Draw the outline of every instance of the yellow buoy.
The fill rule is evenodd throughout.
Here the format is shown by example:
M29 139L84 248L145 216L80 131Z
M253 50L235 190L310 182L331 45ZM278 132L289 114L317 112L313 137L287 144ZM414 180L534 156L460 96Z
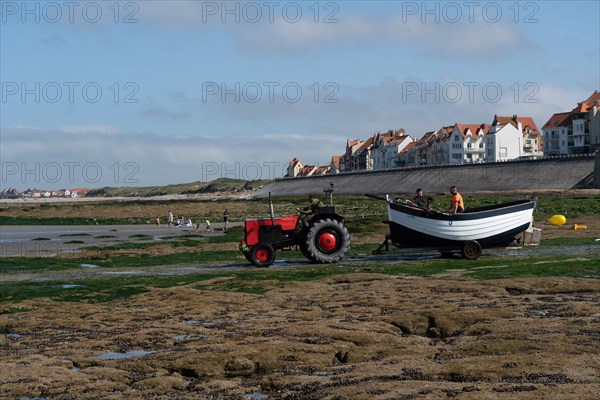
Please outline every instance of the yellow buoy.
M547 221L553 225L560 226L565 224L566 223L566 219L565 216L561 215L554 215Z

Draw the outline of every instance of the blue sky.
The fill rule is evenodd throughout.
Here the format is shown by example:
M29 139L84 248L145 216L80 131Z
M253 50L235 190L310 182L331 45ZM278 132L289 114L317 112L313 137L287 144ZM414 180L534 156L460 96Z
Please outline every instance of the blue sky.
M403 128L414 137L453 123L491 123L494 114L532 116L540 129L553 113L568 110L600 88L600 6L598 1L417 2L405 1L249 1L95 1L0 1L1 155L2 171L1 187L40 188L160 185L228 177L247 179L280 177L291 158L322 165L345 150L346 139L366 138L375 132Z

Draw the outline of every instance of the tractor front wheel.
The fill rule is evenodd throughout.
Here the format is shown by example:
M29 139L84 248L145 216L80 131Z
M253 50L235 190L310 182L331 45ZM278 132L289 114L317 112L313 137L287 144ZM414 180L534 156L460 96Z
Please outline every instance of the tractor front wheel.
M275 260L275 250L270 244L266 243L258 243L251 248L248 254L247 258L251 263L257 267L267 267L271 265Z
M306 256L311 260L320 263L334 263L340 261L348 251L350 243L350 236L346 227L342 222L332 219L324 219L316 222L310 227L306 236Z

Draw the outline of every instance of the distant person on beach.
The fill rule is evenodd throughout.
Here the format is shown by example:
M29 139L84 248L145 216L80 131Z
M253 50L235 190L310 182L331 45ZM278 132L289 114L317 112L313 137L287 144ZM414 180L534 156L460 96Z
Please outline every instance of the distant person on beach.
M449 210L452 214L463 213L464 211L464 202L462 197L458 191L457 190L456 186L452 186L450 187L451 199L451 205L449 209Z
M224 224L223 231L227 231L228 227L229 216L229 212L227 208L226 208L223 213L223 220Z
M168 226L171 227L173 226L173 214L170 209L168 212Z
M190 217L187 222L186 227L193 227L193 223Z
M160 227L161 222L160 221L160 216L157 216L156 219L156 226L159 227Z
M204 220L206 227L206 231L208 232L212 232L211 223L208 217L209 216L205 217L205 222Z

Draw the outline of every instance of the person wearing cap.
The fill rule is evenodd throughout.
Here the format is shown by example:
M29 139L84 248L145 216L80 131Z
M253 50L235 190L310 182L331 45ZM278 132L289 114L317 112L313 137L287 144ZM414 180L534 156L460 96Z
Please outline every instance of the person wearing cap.
M296 211L303 215L302 222L303 228L308 226L307 222L312 215L317 213L320 208L324 207L324 203L317 197L312 194L311 193L308 197L309 206L302 209L296 207Z

